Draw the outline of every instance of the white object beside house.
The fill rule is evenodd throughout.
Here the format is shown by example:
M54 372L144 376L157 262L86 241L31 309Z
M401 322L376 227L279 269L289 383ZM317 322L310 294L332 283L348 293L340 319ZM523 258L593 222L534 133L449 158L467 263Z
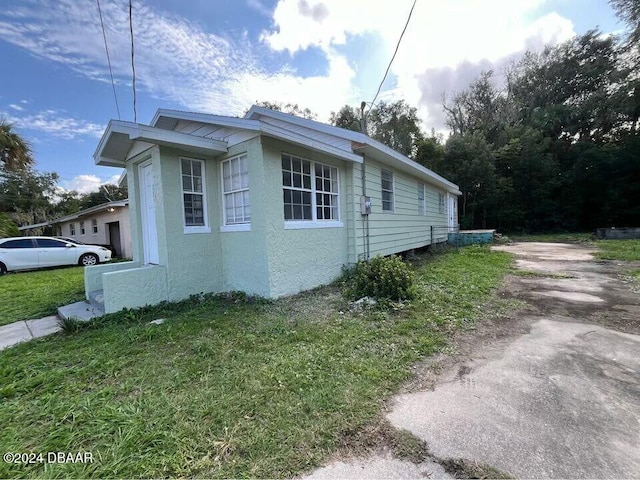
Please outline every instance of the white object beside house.
M19 230L27 233L32 232L41 233L35 230L50 226L53 235L70 239L86 244L97 245L110 245L115 251L115 256L122 258L132 258L130 221L129 216L129 200L110 202L95 206L64 217L59 218L42 224L21 226Z
M129 194L133 261L86 268L85 273L86 295L102 290L106 312L187 298L191 294L236 290L271 298L292 294L332 281L341 274L342 267L378 254L387 255L446 241L448 232L457 228L457 207L458 186L393 150L363 134L255 106L242 118L159 109L150 125L111 120L93 156L98 165L126 168Z

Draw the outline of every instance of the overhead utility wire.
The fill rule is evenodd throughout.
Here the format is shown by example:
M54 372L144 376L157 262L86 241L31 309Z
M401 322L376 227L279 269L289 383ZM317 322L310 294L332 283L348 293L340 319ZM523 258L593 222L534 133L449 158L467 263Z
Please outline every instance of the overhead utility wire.
M111 80L116 107L119 121L121 119L118 101L116 93L115 85L114 80L110 58L105 30L103 21L103 17L101 12L100 1L96 0L98 8L100 20L104 42Z
M416 4L417 0L414 0L413 4L409 13L407 20L400 36L396 45L395 50L391 59L388 65L383 78L379 86L375 96L367 113L365 116L365 121L371 111L380 92L395 57L398 51L400 44L405 33L411 18L414 9Z
M134 58L134 40L133 33L132 10L132 0L129 0L129 24L130 28L131 48L131 54L132 76L133 100L133 104L134 122L137 122L137 109L136 102L137 104L136 89L136 76Z

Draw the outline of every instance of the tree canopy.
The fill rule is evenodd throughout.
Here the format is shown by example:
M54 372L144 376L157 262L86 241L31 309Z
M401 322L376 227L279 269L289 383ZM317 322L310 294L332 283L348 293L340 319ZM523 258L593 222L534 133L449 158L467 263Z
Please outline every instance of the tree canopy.
M33 166L34 161L32 155L30 144L18 134L14 130L14 125L10 123L5 119L0 119L0 168L10 171L14 171Z

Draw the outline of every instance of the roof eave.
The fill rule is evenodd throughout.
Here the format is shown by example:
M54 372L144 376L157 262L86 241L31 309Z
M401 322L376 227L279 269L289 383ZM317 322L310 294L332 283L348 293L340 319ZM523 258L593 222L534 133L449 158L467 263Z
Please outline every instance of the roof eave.
M105 131L94 154L94 160L97 165L124 167L127 156L114 157L104 153L110 141L115 134L126 135L128 144L126 149L128 153L134 141L140 141L158 145L179 148L206 154L227 153L227 143L223 141L176 132L130 122L112 120Z

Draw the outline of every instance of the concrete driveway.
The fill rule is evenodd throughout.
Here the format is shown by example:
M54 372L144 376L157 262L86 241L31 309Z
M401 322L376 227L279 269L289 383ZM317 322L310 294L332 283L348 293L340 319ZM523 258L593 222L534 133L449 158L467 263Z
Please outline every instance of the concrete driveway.
M312 478L443 478L448 476L436 463L446 459L461 459L473 464L483 464L519 478L640 478L640 298L622 274L623 266L614 262L595 261L589 248L576 245L540 243L518 243L493 248L514 253L522 275L508 277L504 296L526 302L526 306L494 329L490 328L460 343L461 353L431 382L424 382L427 388L414 389L395 398L387 417L394 427L408 430L427 443L433 461L415 465L390 457L388 452L366 459L339 461L313 473Z

